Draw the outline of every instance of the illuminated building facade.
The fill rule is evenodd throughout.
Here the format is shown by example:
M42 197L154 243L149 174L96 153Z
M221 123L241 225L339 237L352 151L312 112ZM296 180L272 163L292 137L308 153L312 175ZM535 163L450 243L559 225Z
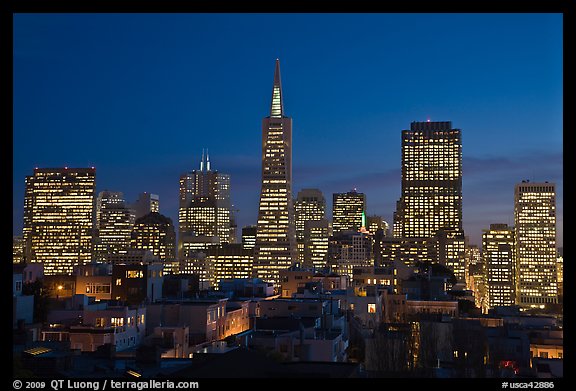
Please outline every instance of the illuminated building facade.
M317 189L302 189L298 194L294 204L295 224L297 245L298 247L298 261L302 264L304 261L304 249L305 223L308 221L317 221L325 218L325 211L326 203L323 195L321 191Z
M447 230L439 229L436 234L437 242L437 250L438 262L452 270L456 278L459 283L466 283L466 268L465 245L465 238L463 230Z
M262 120L262 183L259 206L254 266L254 276L278 285L278 271L290 267L297 259L297 251L295 234L292 192L292 119L284 115L279 60L276 60L270 115Z
M159 262L150 262L148 263L117 263L113 265L112 272L112 290L111 295L114 299L123 301L130 305L138 305L145 301L154 302L161 299L162 295L163 271L163 265Z
M563 295L563 248L558 248L557 257L557 272L558 294L558 298L560 303L562 303Z
M23 241L24 251L23 257L25 262L28 262L31 258L31 243L32 217L33 210L34 190L34 185L33 187L34 176L25 176L24 212L23 210L23 233L22 237Z
M22 236L13 236L13 262L14 264L19 263L23 263L24 261L24 240Z
M94 221L95 173L95 168L62 168L50 169L35 168L33 175L26 178L24 221L24 240L30 244L26 256L26 262L39 262L44 265L44 275L72 274L74 266L85 264L91 262Z
M252 250L243 248L242 244L224 244L221 246L212 248L207 251L206 261L213 270L211 285L217 288L221 280L230 279L246 279L251 278L252 274L253 262L254 255Z
M137 219L146 215L152 212L159 213L159 196L155 194L145 192L140 194L139 193L139 197L135 203L133 204L133 208L135 212L135 218Z
M470 270L473 266L482 263L481 255L479 247L476 245L470 245L467 237L466 236L465 249L465 263L466 267L465 272L467 286L469 286Z
M483 230L482 241L483 256L485 268L487 288L488 305L492 308L499 306L511 306L516 304L516 287L517 269L515 243L515 235L514 228L504 224L491 224L489 230Z
M125 203L121 192L115 192L103 191L98 194L96 206L96 220L97 236L95 239L94 251L96 261L103 262L109 253L117 253L131 246L130 245L132 230L135 223L135 214L133 209L127 207Z
M334 193L333 196L332 215L333 219L333 231L335 235L341 232L350 230L357 231L366 226L366 196L362 193L358 193L355 189L346 193Z
M354 267L373 266L372 253L372 242L370 236L364 233L350 230L337 233L330 237L328 247L327 264L330 270L341 275L345 275L352 279Z
M96 201L96 227L100 227L101 213L102 209L107 206L110 205L125 204L124 196L122 192L117 192L105 190L98 193Z
M131 244L131 248L149 250L165 264L165 272L170 273L174 272L174 262L176 258L175 249L175 230L171 219L156 212L152 212L142 217L137 219L132 231Z
M515 213L516 247L518 270L518 279L519 305L523 307L536 307L543 308L546 303L557 303L556 239L555 185L551 183L531 183L526 180L515 186Z
M462 230L462 153L461 130L452 128L451 122L412 122L409 130L402 130L402 194L397 206L395 217L394 235L409 238L423 237L434 237L439 229L449 230Z
M207 262L206 257L209 250L213 248L217 248L221 244L218 237L214 236L195 236L187 235L179 241L180 250L179 263L179 272L185 274L193 274L198 276L200 287L202 289L207 289L213 281L213 268L211 263Z
M231 235L230 176L211 170L208 152L203 151L200 169L182 175L180 179L179 231L180 241L189 236L204 236L209 237L214 236L218 237L221 243L229 243ZM182 249L181 242L178 249Z
M367 225L366 229L372 234L375 234L378 229L382 229L383 231L384 237L389 236L389 226L387 222L380 216L374 215L367 217Z
M319 220L311 220L305 222L304 233L304 255L302 264L303 266L317 269L324 269L327 265L327 258L329 238L333 234L328 220L324 219Z
M242 228L242 242L243 248L248 249L254 249L256 244L256 238L257 226L255 225L249 225L251 226L246 226Z
M386 237L376 238L374 245L374 254L375 264L381 266L387 266L392 264L396 261L402 261L406 266L413 267L417 261L428 262L437 262L438 258L437 238L408 238Z

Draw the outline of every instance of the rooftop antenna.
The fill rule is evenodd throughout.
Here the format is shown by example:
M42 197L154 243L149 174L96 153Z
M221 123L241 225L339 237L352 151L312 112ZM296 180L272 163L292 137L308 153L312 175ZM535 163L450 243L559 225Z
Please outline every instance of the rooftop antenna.
M203 171L204 155L204 149L202 149L202 156L200 164L200 171Z

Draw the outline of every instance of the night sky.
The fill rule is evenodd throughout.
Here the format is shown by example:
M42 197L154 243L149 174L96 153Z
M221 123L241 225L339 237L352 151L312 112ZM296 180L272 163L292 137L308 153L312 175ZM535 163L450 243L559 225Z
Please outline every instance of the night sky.
M368 214L380 214L390 223L400 193L401 133L413 121L450 121L463 132L463 218L465 231L473 244L481 244L481 231L493 223L513 223L514 185L524 179L557 183L558 246L563 246L562 65L562 14L54 14L18 14L14 16L14 74L13 234L21 234L25 175L32 175L34 167L96 167L97 190L123 191L128 202L133 202L141 191L160 195L160 211L177 223L179 175L198 168L203 147L209 149L212 168L231 175L232 200L237 210L238 227L256 223L260 186L261 154L261 119L269 114L275 58L280 58L285 113L293 119L293 192L309 187L322 189L331 210L332 193L356 189L367 194Z

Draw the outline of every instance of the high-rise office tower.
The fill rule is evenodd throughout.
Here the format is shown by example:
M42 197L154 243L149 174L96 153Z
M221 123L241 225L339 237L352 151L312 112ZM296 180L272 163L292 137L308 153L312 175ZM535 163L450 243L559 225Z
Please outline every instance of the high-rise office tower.
M516 288L517 268L515 246L515 237L514 228L510 227L506 224L491 224L489 230L483 230L482 239L482 252L485 268L489 307L493 308L497 306L510 306L516 304Z
M341 232L350 230L357 231L362 227L366 227L366 196L362 193L358 193L355 189L346 193L334 193L333 196L332 215L333 219L333 231L334 235Z
M15 264L24 262L24 241L22 236L13 236L13 263Z
M302 189L298 194L294 204L295 224L297 245L298 247L298 261L303 265L305 253L304 249L305 223L308 221L317 221L324 219L326 203L323 195L321 191L317 189Z
M43 263L45 275L66 274L72 274L74 266L90 263L92 259L92 245L94 222L95 168L69 168L36 168L33 175L26 178L24 221L24 240L28 244L26 258L26 262L38 262Z
M461 130L452 128L452 123L448 122L412 122L409 130L402 130L402 184L401 197L397 205L394 223L394 236L398 237L413 238L419 237L426 238L435 236L438 230L443 229L447 231L462 229L462 153Z
M476 265L483 263L481 257L480 249L477 245L473 245L469 244L469 239L470 238L466 237L465 242L464 257L465 255L465 271L466 287L472 287L472 282L470 278L472 277L471 270L477 270Z
M278 271L290 267L297 259L297 255L292 198L292 119L284 115L279 59L276 61L270 115L262 120L262 180L257 227L256 250L254 264L254 276L277 285L278 281Z
M516 247L518 270L518 280L519 304L523 307L536 307L543 308L546 303L557 303L556 241L555 185L551 183L531 183L526 180L515 186L515 213Z
M230 239L231 222L230 217L231 212L230 193L230 179L229 175L212 170L208 153L203 151L200 169L182 175L180 179L179 235L179 248L181 254L182 242L185 237L192 236L218 237L221 243L228 243Z
M466 265L465 242L465 236L463 230L449 230L439 229L436 234L437 246L437 261L452 270L458 282L465 284L466 282Z
M246 226L242 228L242 242L243 248L248 249L254 249L256 244L256 238L257 226L255 225L249 225L251 226Z
M211 286L218 287L219 281L227 279L246 279L251 277L252 273L254 255L252 250L243 248L242 244L227 244L208 249L205 261L208 265L208 269L212 272L210 276L213 279L209 282Z
M122 192L117 192L103 191L98 194L96 205L96 221L97 235L94 246L95 259L100 262L104 262L109 254L114 254L126 249L130 246L132 230L135 223L135 214L133 209L127 207Z
M328 245L327 265L332 271L342 275L348 275L351 281L353 274L354 267L371 266L375 266L371 259L372 251L372 241L368 234L351 230L337 233L330 237Z
M96 227L99 227L100 223L101 215L101 210L108 205L113 204L115 205L120 204L125 204L124 196L123 192L117 192L106 190L99 192L96 201Z
M131 243L131 248L149 250L164 263L164 271L167 273L176 273L179 266L175 264L176 253L175 248L176 240L174 227L171 219L157 212L152 212L140 218L136 219L132 232Z
M439 249L437 237L429 238L406 238L375 236L373 251L375 265L384 267L392 265L395 261L399 261L410 267L414 267L417 262L438 262L438 249Z
M389 226L387 222L380 216L374 215L367 217L366 222L367 226L366 227L367 231L371 233L371 234L375 234L378 229L382 229L383 233L384 238L385 237L389 236Z
M132 206L135 212L135 218L137 219L146 215L152 212L159 213L159 196L155 194L145 192L139 194L139 198L137 200Z
M34 179L34 176L25 176L25 191L24 202L22 239L23 241L23 247L24 251L23 256L23 261L28 263L31 259L31 241L32 219L33 206L34 194L34 187L33 183Z
M305 222L304 233L304 261L302 265L307 268L312 267L318 269L322 269L327 267L327 255L330 236L333 234L328 220L324 219L320 220L311 220Z
M557 274L558 294L558 302L561 303L563 302L563 248L561 247L557 249L557 263L556 261L557 269Z

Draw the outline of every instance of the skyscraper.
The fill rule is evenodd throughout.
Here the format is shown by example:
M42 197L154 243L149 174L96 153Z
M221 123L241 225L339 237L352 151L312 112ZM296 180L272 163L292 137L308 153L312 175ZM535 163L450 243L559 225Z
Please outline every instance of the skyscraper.
M217 288L220 281L226 279L243 279L250 278L252 274L253 262L253 253L252 249L243 248L242 243L232 244L227 243L220 246L208 249L205 262L209 265L209 269L212 270L210 285Z
M131 245L132 248L149 250L164 263L164 271L167 273L175 273L179 265L175 264L175 242L176 240L174 227L171 219L157 212L152 212L142 217L136 219L132 232Z
M255 225L250 225L242 228L242 242L243 248L248 249L254 250L256 242L256 238L257 226Z
M97 237L95 238L94 253L96 261L104 262L109 254L115 254L130 247L131 236L135 221L135 214L133 209L127 207L122 192L101 191L98 195L96 205L96 219Z
M355 267L370 266L374 266L372 259L371 261L372 249L372 241L368 234L350 230L336 233L329 238L327 258L327 265L332 271L342 275L348 275L351 280L353 276L353 270Z
M106 190L99 192L96 201L96 228L100 225L101 214L101 210L105 207L110 204L125 204L124 196L123 192L117 192Z
M452 270L459 283L466 284L466 263L465 242L465 238L463 230L449 230L439 229L436 235L437 244L437 249L436 253L438 258L438 262Z
M491 224L489 230L483 230L482 239L482 254L484 261L488 294L489 307L493 308L496 306L510 306L516 304L516 288L517 268L515 246L515 239L514 228L504 224Z
M382 229L383 233L384 238L385 237L389 236L389 226L387 222L380 216L374 215L366 217L366 224L367 224L366 228L371 234L375 234L378 229Z
M305 223L309 221L318 221L325 218L325 209L326 203L323 195L321 191L317 189L302 189L298 194L294 204L295 224L297 245L298 247L298 260L301 264L304 263L304 251Z
M270 115L262 120L262 180L257 227L256 250L254 265L254 275L268 282L278 283L278 271L289 267L297 260L297 252L295 236L294 217L292 201L292 119L284 115L279 59L276 61Z
M307 268L312 267L318 269L322 269L327 267L327 258L329 239L332 234L331 228L329 222L325 218L320 220L311 220L305 222L304 235L304 261L302 265Z
M518 267L518 278L519 304L524 307L536 307L543 308L546 303L557 303L556 241L555 183L530 183L526 180L515 186L515 214L516 248Z
M179 235L180 241L179 248L182 249L182 240L188 236L195 236L218 237L221 243L228 243L230 239L230 215L231 211L230 194L230 176L211 169L208 152L203 151L199 169L182 175L180 179Z
M22 236L13 236L13 263L20 263L24 262L24 241Z
M355 189L346 193L334 193L333 196L332 215L333 219L333 234L335 235L341 232L349 230L357 231L362 227L366 227L366 196L362 193L358 193Z
M139 194L139 197L132 207L135 212L135 218L137 219L146 215L151 212L155 212L159 213L159 196L155 194L145 192Z
M417 237L426 238L435 236L438 230L443 229L449 231L462 229L462 155L461 130L452 128L451 122L431 122L412 122L409 130L402 130L402 191L395 215L394 230L396 237L413 238Z
M45 275L66 274L72 274L74 266L89 263L92 259L92 245L94 222L95 168L67 168L36 168L33 175L26 178L24 221L24 229L25 241L28 245L26 257L27 262L43 262Z

